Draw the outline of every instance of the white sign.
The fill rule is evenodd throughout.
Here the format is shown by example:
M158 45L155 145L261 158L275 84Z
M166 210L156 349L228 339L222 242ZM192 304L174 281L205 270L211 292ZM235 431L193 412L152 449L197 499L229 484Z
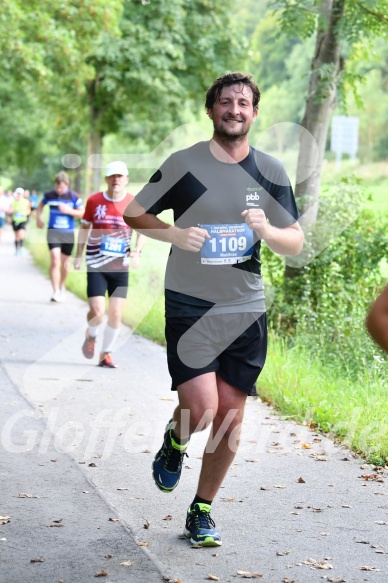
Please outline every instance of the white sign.
M354 116L349 116L337 115L332 117L331 138L331 144L330 149L337 154L337 157L341 158L342 154L345 153L349 154L353 158L355 158L358 150L358 138L359 118Z

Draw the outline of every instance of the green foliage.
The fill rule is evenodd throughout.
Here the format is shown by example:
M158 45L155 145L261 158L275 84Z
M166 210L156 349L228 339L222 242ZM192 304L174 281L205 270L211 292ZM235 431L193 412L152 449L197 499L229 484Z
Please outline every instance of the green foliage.
M293 0L272 0L269 5L272 9L280 11L280 20L282 28L290 37L306 39L313 35L316 29L319 11L320 2L316 0L300 0L296 2Z
M147 139L149 146L155 145L173 129L182 123L185 111L184 103L193 104L196 109L203 107L205 91L215 78L227 70L233 69L241 62L246 44L239 36L231 15L232 0L211 2L204 0L183 0L152 2L145 5L125 0L124 11L120 25L121 37L114 40L107 34L88 60L97 73L89 86L89 99L95 114L94 127L105 134L121 130L130 140Z
M0 21L0 121L2 129L0 140L0 171L17 177L29 174L38 168L47 170L46 177L51 174L54 164L58 167L61 159L60 152L68 153L70 144L77 143L71 151L82 150L82 140L86 139L85 124L79 124L85 113L85 83L93 74L93 68L86 62L85 57L103 33L118 34L117 25L123 0L49 0L23 2L19 0L3 0Z
M268 264L269 281L277 290L275 306L270 313L271 325L273 329L305 340L311 353L324 361L328 359L347 372L348 378L355 378L368 362L377 362L380 352L366 336L364 328L365 315L369 304L376 295L383 282L380 265L388 247L388 221L368 211L362 211L353 223L345 230L322 252L312 261L296 272L293 277L284 278L282 271L282 261L278 258L268 257L269 251L265 251L264 264ZM314 249L320 247L320 241L326 236L326 227L332 220L341 223L363 195L354 180L344 179L339 185L328 187L321 195L318 221L307 240L304 252L306 259L315 255ZM342 202L338 206L338 196Z

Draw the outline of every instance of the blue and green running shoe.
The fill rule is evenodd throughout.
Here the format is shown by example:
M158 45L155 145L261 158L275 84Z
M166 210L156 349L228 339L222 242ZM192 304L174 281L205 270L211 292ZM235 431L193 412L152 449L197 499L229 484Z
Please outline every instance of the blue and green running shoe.
M210 515L211 507L210 505L203 503L196 503L193 509L189 508L187 514L186 523L184 531L184 535L186 538L190 538L191 544L196 545L210 547L222 545L221 534L216 530L214 522Z
M165 430L163 445L156 455L154 459L152 467L154 480L158 488L164 492L170 492L175 489L179 482L181 474L183 461L185 455L187 456L186 451L188 443L181 445L176 443L171 434L174 420L170 420Z

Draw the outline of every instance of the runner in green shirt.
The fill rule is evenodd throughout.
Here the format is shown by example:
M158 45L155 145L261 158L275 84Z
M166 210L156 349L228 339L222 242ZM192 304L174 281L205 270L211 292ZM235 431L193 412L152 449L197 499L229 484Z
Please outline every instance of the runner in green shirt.
M31 205L28 199L24 197L24 189L19 187L15 190L14 195L15 199L11 204L9 212L12 217L12 225L15 236L15 254L20 255L24 254L24 245L25 231L28 219L31 212Z

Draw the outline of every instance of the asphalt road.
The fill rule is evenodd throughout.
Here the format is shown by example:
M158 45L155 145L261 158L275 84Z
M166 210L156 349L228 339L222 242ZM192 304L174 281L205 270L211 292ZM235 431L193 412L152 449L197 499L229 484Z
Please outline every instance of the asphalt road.
M176 397L171 393L164 349L123 328L114 356L120 367L114 370L102 369L83 357L80 349L85 334L86 304L68 292L65 304L50 303L50 282L34 265L28 252L22 257L15 257L10 227L6 227L0 247L0 381L1 385L0 506L0 583L64 583L100 581L114 583L168 581L194 583L210 580L233 582L249 578L267 583L388 582L388 476L308 427L281 419L255 397L248 400L240 450L213 505L213 516L224 540L221 548L194 549L181 537L187 508L195 493L206 434L193 436L179 488L168 495L156 490L150 471L153 455L160 448L164 427L175 405Z

